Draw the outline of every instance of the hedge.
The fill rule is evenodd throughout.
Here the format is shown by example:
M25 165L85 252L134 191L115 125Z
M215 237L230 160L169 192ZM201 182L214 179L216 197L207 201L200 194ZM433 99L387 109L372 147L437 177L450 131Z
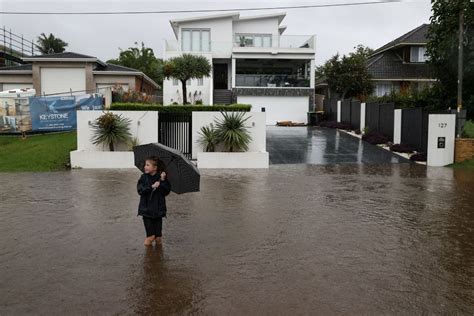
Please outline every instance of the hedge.
M243 104L219 105L188 105L184 106L180 105L175 105L165 106L158 104L127 103L112 103L110 110L133 111L148 111L171 112L182 112L205 111L240 111L247 112L251 110L251 105Z

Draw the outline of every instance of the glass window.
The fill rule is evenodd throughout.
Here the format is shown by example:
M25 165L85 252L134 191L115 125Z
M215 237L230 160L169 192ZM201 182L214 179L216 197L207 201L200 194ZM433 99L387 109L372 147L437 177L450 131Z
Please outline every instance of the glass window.
M198 78L197 81L197 85L199 86L203 86L203 78Z
M174 78L173 79L173 85L176 86L178 85L178 80Z
M392 83L377 83L376 86L376 96L382 96L387 95L391 93L393 89L393 87Z
M193 30L192 33L192 39L191 50L194 51L199 51L201 50L200 43L201 43L200 38L200 31L198 30Z
M187 87L188 86L191 85L191 79L188 79L186 82Z
M210 31L206 30L203 30L201 33L201 39L202 51L208 52L209 50L210 52Z
M191 32L188 30L183 30L182 33L182 40L181 38L182 46L182 50L185 51L191 51Z
M410 60L412 62L426 62L428 58L427 59L426 52L426 47L418 46L413 46L415 47L411 47Z
M255 36L254 41L254 46L257 47L263 47L263 43L262 36Z

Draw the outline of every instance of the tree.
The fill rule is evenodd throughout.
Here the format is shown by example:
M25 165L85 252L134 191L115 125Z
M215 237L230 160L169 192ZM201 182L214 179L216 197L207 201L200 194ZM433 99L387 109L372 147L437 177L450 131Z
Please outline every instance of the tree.
M164 74L166 78L173 78L178 80L181 82L183 95L183 104L187 104L187 100L186 81L190 79L196 79L210 76L211 69L211 65L207 58L200 56L188 54L184 54L181 56L172 58L165 62L164 67Z
M316 69L316 76L321 78L326 78L330 90L335 92L342 98L349 98L356 97L360 99L365 99L373 90L370 73L369 75L366 64L368 58L373 51L373 50L362 45L358 45L353 52L348 55L343 55L342 57L338 54L335 55L324 64Z
M470 84L474 81L474 4L468 0L452 0L448 1L432 0L432 14L430 27L428 33L428 39L427 52L434 76L439 80L437 87L440 91L444 106L456 107L456 102L458 78L457 72L458 70L458 47L459 25L459 16L460 10L464 10L464 38L463 75L464 79L463 92L464 105L471 117L474 113L474 85Z
M54 35L50 33L50 35L46 37L45 33L41 33L41 36L38 37L37 42L39 44L35 45L42 54L46 54L61 53L65 51L65 46L66 48L69 44L65 42L59 38L55 37Z
M137 42L135 42L136 47L130 47L126 50L120 49L120 53L118 59L111 59L106 62L108 63L136 69L141 71L161 86L163 82L163 60L156 58L152 49L146 47L142 41L140 48Z

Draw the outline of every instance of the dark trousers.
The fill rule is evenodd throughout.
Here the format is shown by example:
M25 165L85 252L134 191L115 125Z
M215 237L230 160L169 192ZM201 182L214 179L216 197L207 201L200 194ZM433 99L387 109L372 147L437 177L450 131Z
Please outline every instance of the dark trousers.
M157 237L161 237L162 235L162 218L153 218L145 217L144 215L143 220L147 237L153 236Z

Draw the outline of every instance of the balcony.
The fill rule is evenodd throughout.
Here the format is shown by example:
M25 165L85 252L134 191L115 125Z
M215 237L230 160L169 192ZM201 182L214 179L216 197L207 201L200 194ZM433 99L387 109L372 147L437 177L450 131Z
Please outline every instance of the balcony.
M233 52L243 53L250 52L269 52L280 51L297 52L314 54L315 46L315 36L301 36L297 35L273 36L253 36L245 35L243 38L241 35L235 34L233 42L229 41L212 41L208 43L197 45L197 48L190 48L192 45L184 45L176 40L165 40L165 52L172 52L208 53L213 55L213 57L229 58Z

